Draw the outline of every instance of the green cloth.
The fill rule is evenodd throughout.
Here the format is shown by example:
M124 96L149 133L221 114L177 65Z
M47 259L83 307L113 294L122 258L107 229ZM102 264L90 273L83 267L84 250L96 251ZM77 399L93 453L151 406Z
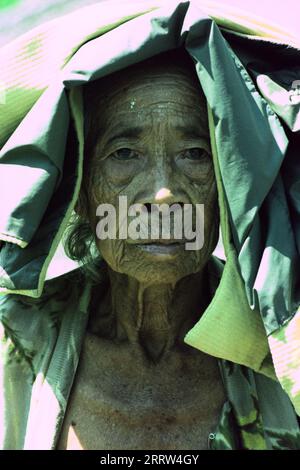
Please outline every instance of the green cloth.
M55 449L60 433L70 391L76 371L88 319L92 287L82 274L76 271L47 282L42 296L38 300L16 295L4 296L0 299L0 316L5 332L1 346L2 366L4 384L1 389L0 401L4 404L0 411L0 421L3 425L0 446L5 449ZM288 397L277 382L244 366L220 359L219 363L227 398L222 410L217 428L207 437L209 449L300 449L300 432L295 413ZM222 268L219 260L212 258L208 266L212 295L218 283ZM97 292L102 288L96 285Z
M72 303L60 326L53 327L51 319L57 309L49 304L42 312L28 307L26 313L10 305L21 303L12 294L23 295L43 303L46 271L71 216L78 194L82 177L83 137L82 87L88 81L97 79L161 52L184 46L194 59L197 73L208 103L210 132L218 190L222 233L227 262L214 298L201 319L185 338L187 344L234 364L242 383L244 367L268 381L277 377L300 415L300 334L299 323L300 180L298 156L300 103L293 84L300 76L299 42L283 31L258 22L218 6L200 8L197 1L172 1L159 8L159 2L128 6L109 12L100 4L40 28L37 33L27 35L0 51L0 62L4 64L5 102L0 105L0 198L2 202L0 217L0 290L2 294L2 353L0 377L4 404L0 426L6 446L33 447L34 422L45 413L50 413L41 439L49 439L41 445L51 448L67 399L64 382L71 383L80 348L81 333L74 333L75 343L69 346L63 338L77 325L69 312L77 306ZM63 348L73 348L68 354L70 373L60 363L60 340ZM294 435L296 427L288 410L283 417L285 431ZM225 406L222 422L232 418L234 406ZM257 389L256 379L250 378L248 394ZM24 397L24 405L13 402L17 392ZM43 354L39 356L32 344L33 337ZM85 313L77 313L76 321L84 323ZM47 395L53 407L43 407ZM87 311L86 300L80 299L83 311ZM20 370L16 359L27 366ZM71 33L62 41L66 28ZM37 361L32 363L33 350ZM11 409L20 410L12 416ZM59 381L55 371L60 371Z

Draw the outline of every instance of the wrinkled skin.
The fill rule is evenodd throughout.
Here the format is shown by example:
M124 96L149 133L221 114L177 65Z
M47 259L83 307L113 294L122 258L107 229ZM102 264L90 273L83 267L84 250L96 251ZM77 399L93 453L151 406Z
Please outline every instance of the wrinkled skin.
M91 160L89 214L94 231L96 226L96 207L102 203L109 203L118 209L118 196L127 196L128 206L135 203L148 204L154 203L205 204L204 244L203 249L188 251L183 243L174 254L154 253L144 249L139 240L97 240L97 246L110 268L112 295L115 299L122 298L122 306L114 302L122 336L128 336L129 340L142 346L153 360L157 360L163 352L172 347L177 335L183 336L182 326L186 330L193 310L199 314L199 306L205 307L208 300L205 292L207 288L203 275L205 266L217 241L218 225L217 197L212 158L210 152L206 105L198 83L191 77L189 72L176 66L165 68L160 66L146 71L142 68L136 70L134 74L117 79L103 95L99 109L104 110L99 117L99 135Z
M139 248L133 240L98 240L98 246L104 258L114 271L133 277L142 283L149 285L162 282L174 284L186 275L200 271L207 261L216 242L217 224L216 190L207 124L206 104L197 84L180 69L169 70L159 69L147 74L146 80L143 69L129 80L125 78L114 86L100 105L104 112L100 118L99 127L101 131L93 156L91 169L92 177L90 208L90 219L94 219L96 208L100 203L110 203L118 208L118 195L125 195L128 199L128 206L135 203L147 204L156 203L205 203L205 245L203 249L192 251L180 250L177 256L168 259L150 256ZM155 195L164 188L170 190L158 199Z
M100 203L110 203L118 207L118 195L128 196L128 204L179 203L205 204L205 243L200 251L186 251L182 244L172 252L145 249L134 240L97 240L97 246L108 265L110 287L104 295L94 290L93 309L58 449L207 449L208 434L215 430L224 400L224 393L216 359L184 344L183 339L186 333L196 322L210 301L206 265L217 242L218 226L217 194L209 142L205 101L197 83L191 76L190 71L174 65L158 66L149 68L137 66L102 88L96 99L91 102L95 142L85 180L87 206L83 211L95 232L97 222L96 209Z

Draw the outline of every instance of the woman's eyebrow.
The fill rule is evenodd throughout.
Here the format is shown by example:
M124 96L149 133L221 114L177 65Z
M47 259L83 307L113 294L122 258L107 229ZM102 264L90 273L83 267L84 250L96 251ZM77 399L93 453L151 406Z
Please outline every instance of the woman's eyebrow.
M111 145L114 141L124 139L138 139L142 134L146 132L146 129L140 126L121 125L123 126L117 126L109 132L109 137L105 145ZM178 125L174 127L175 132L181 135L182 138L192 140L196 140L201 139L208 138L208 128L200 125L198 126L192 126L188 125L184 126Z
M203 128L203 126L199 125L199 127L191 126L187 125L185 126L175 126L175 131L179 133L182 137L187 139L194 140L206 138L208 138L209 133L208 131L208 127Z
M119 128L114 131L116 132L112 131L109 134L109 138L106 143L106 145L110 145L112 143L116 140L125 139L136 139L140 137L143 132L146 130L139 126L123 126L121 127L117 127Z

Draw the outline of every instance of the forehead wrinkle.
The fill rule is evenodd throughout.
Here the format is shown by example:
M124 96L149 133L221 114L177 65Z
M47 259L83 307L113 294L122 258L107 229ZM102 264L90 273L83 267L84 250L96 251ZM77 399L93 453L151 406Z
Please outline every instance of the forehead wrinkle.
M150 104L158 101L165 102L172 102L181 106L195 105L195 101L199 107L206 109L206 99L198 80L184 72L169 73L163 70L153 73L139 70L139 72L133 76L119 76L113 80L106 82L101 88L99 87L94 97L93 106L97 105L98 109L103 107L104 109L110 106L116 105L130 108L131 103L140 104Z
M162 113L166 110L182 114L183 109L188 114L192 114L197 113L197 119L199 122L199 126L208 129L206 100L197 77L186 70L177 69L171 73L164 69L159 68L159 70L135 70L134 74L128 74L115 76L113 80L101 81L101 87L99 80L98 87L95 81L92 86L95 91L92 94L93 99L90 101L89 120L94 122L92 127L96 140L98 140L101 127L103 131L109 128L112 122L116 122L117 116L126 117L126 113L131 122L137 115L137 119L145 119L146 113Z
M181 88L182 86L187 89L196 90L204 96L198 77L193 73L184 69L176 68L170 73L166 68L160 68L155 70L143 69L145 68L129 73L125 71L122 75L118 75L103 82L102 93L109 94L113 92L124 91L131 88L135 88L139 89L141 87L153 86L154 82L159 83L160 86L175 87L179 86Z
M105 109L113 106L127 110L132 111L138 108L149 107L157 105L170 105L188 108L199 108L206 111L206 100L201 93L192 88L189 90L176 87L166 86L154 88L152 82L151 86L144 86L129 88L125 90L121 89L116 90L101 97L98 103L99 108L103 107Z
M189 105L185 103L182 104L177 102L167 101L156 101L151 103L141 105L137 104L131 109L124 106L120 107L116 107L116 113L107 106L104 112L100 117L102 125L110 126L111 122L115 123L119 117L122 125L122 119L127 124L129 118L130 122L142 120L146 119L152 116L160 116L165 117L169 116L178 117L181 119L191 118L189 120L193 119L197 116L200 121L207 122L207 107L199 107L194 104Z
M150 92L149 90L153 93L161 92L162 95L168 95L173 96L175 90L176 92L176 96L185 97L193 95L203 99L200 101L205 101L204 95L200 87L196 86L192 83L185 81L180 82L159 80L157 81L149 80L145 79L139 83L134 82L125 86L112 87L105 92L104 99L114 99L119 96L139 94L142 96Z
M116 115L113 115L106 123L101 125L101 135L98 136L98 142L100 145L109 146L115 141L120 140L127 140L136 141L148 135L150 137L154 128L158 125L165 124L171 132L174 132L182 138L186 140L192 140L204 138L208 138L208 124L206 114L201 113L195 108L197 115L189 113L182 112L182 109L178 108L179 112L173 113L174 109L166 109L164 113L158 113L157 110L150 112L147 110L142 113L136 112L132 113L126 112L120 112ZM162 128L158 132L163 132ZM131 119L135 117L138 119ZM130 113L130 119L128 116Z
M183 105L173 102L162 102L158 101L145 106L138 106L134 109L131 110L118 108L116 113L111 112L107 106L104 113L100 118L99 126L106 132L113 132L115 128L119 129L124 127L129 130L130 127L137 128L142 128L148 119L152 120L157 118L173 120L175 126L182 126L182 123L186 122L186 125L195 128L199 125L205 127L203 128L208 129L207 109L202 109L195 105Z

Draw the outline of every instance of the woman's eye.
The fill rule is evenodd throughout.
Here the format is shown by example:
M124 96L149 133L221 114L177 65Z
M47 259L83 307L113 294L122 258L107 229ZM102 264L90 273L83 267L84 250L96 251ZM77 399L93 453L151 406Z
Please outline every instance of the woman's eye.
M111 156L115 159L120 160L130 160L137 157L138 155L139 154L135 151L131 149L127 148L121 148L113 153Z
M188 149L183 152L183 158L186 158L190 160L199 161L207 157L208 156L207 152L203 149L199 148L190 148L192 149Z

